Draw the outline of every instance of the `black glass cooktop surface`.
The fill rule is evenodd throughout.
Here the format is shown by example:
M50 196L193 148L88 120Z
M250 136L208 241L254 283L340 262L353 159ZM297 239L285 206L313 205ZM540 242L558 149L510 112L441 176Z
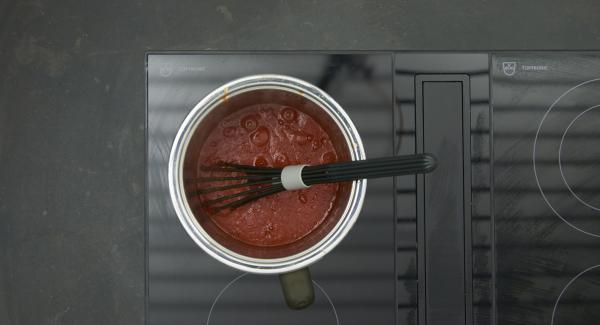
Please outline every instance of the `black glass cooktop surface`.
M167 162L172 142L180 124L188 112L208 93L222 84L243 76L265 73L283 74L299 78L317 85L328 93L345 108L362 136L367 155L372 157L393 155L393 140L392 57L388 54L349 55L300 54L263 55L148 55L148 307L147 324L364 324L369 323L392 324L395 317L395 293L394 200L393 181L389 179L371 180L360 218L346 238L334 251L311 267L316 290L316 303L303 311L290 311L285 305L277 276L246 274L223 265L205 254L188 236L180 224L171 206L166 179Z
M600 55L596 53L345 53L165 53L147 55L147 324L412 324L419 325L550 324L597 324L600 317ZM316 304L298 312L286 308L277 276L254 275L234 270L209 257L186 235L171 205L167 182L167 162L175 134L188 112L210 91L238 77L265 73L285 74L311 82L329 93L348 113L362 137L368 157L429 152L438 156L439 166L432 174L369 181L363 211L354 227L338 247L311 267L316 293Z
M597 324L600 320L600 55L563 53L559 54L504 54L493 56L492 73L494 152L494 209L495 213L497 312L498 324Z

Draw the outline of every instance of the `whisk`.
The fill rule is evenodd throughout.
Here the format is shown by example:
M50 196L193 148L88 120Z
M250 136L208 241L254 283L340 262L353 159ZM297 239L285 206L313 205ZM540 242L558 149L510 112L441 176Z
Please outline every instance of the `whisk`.
M263 167L224 163L208 166L201 166L202 171L219 173L227 176L215 176L191 178L186 181L201 183L208 183L209 186L194 191L193 195L203 195L211 193L209 199L201 200L201 204L210 212L216 213L224 209L235 209L241 206L269 195L288 190L304 189L317 184L343 182L364 179L370 179L394 176L429 173L436 168L436 160L432 154L419 154L389 157L315 165L292 165L281 168Z

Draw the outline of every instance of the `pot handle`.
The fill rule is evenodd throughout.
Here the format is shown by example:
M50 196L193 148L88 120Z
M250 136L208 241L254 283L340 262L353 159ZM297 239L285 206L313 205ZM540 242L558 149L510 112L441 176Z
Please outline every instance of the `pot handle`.
M292 309L303 309L311 305L315 300L313 284L309 269L308 267L297 270L287 273L283 273L279 275L280 282L285 300L288 307Z

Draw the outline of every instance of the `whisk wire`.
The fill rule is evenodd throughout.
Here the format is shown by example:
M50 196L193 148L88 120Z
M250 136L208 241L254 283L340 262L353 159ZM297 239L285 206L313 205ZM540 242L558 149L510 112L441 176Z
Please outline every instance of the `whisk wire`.
M204 183L228 181L242 181L238 183L206 187L194 191L194 195L199 195L237 189L249 188L242 191L202 201L202 205L214 212L229 208L233 209L253 201L285 190L281 180L282 168L259 167L225 163L201 167L201 170L222 173L234 173L234 175L201 177L188 179L192 182ZM416 155L398 156L355 161L341 162L312 166L306 166L298 171L303 183L309 186L318 184L350 181L368 178L376 178L427 173L435 169L437 160L430 154L414 154ZM217 206L213 206L219 203L224 203Z
M195 192L198 194L204 194L213 192L222 191L239 188L242 187L260 185L268 184L272 184L274 180L275 179L271 178L269 179L257 181L252 181L239 183L227 185L211 187L200 189Z
M260 191L252 195L249 195L238 200L233 201L222 205L210 208L213 212L218 212L228 208L233 209L245 204L259 199L263 197L277 193L282 191L285 189L279 184L274 186L265 188L260 188Z

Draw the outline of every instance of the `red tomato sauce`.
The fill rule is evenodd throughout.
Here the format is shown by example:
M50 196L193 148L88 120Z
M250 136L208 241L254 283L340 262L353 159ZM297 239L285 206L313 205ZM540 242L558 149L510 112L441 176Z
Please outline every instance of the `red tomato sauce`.
M204 177L217 176L214 172L200 171L200 166L213 165L222 162L259 166L280 167L296 164L306 164L311 165L335 162L338 158L330 137L317 121L310 116L292 107L275 104L262 104L245 107L226 117L215 127L211 130L199 153L198 175ZM216 225L233 238L255 246L277 246L295 242L310 233L324 221L332 209L336 199L338 188L338 184L319 184L303 190L287 191L268 196L229 211L224 210L216 214L209 214ZM232 194L228 192L203 194L201 200L212 199L227 194ZM227 183L221 183L199 184L198 189Z

